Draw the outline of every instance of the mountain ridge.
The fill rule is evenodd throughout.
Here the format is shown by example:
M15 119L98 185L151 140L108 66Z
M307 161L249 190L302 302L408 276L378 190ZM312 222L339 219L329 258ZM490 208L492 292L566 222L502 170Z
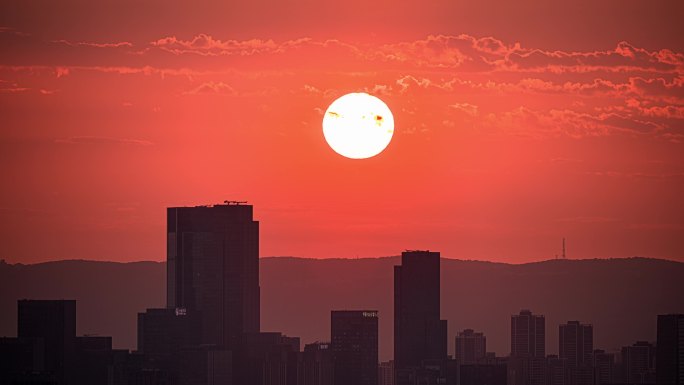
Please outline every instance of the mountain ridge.
M442 258L441 286L442 318L449 321L449 352L453 351L455 332L469 327L484 332L488 339L488 350L504 356L509 352L510 315L526 307L547 318L547 353L557 350L557 325L575 319L595 324L595 348L615 349L638 340L655 340L656 314L684 311L684 301L678 293L684 292L684 263L654 258L632 257L630 258L549 260L522 264ZM136 313L146 309L165 306L166 278L165 262L151 261L128 262L80 260L63 260L28 264L0 263L0 335L16 335L16 299L68 298L77 299L78 334L113 335L115 347L134 349L136 344ZM393 266L401 263L398 256L373 258L345 259L317 259L294 257L264 257L260 259L261 283L262 331L279 331L302 338L302 343L329 339L329 311L335 309L373 308L380 312L380 354L383 361L392 357Z

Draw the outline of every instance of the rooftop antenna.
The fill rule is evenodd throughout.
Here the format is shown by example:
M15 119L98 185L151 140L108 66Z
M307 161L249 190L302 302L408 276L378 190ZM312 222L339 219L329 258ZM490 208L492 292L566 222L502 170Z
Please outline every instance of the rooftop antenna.
M563 238L562 241L562 259L566 259L566 247L565 238Z

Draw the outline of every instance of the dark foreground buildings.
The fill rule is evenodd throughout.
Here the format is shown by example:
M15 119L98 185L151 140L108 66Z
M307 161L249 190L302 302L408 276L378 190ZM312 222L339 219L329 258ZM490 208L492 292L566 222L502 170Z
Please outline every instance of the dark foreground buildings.
M271 378L264 375L257 380L247 379L252 374L270 369L283 346L281 336L260 334L259 241L259 223L253 219L253 206L234 202L217 205L167 208L167 305L165 309L149 309L138 316L138 349L143 356L145 369L163 372L178 384L251 383L258 385Z
M75 363L76 333L76 303L72 300L19 300L18 305L18 314L17 335L19 339L37 339L42 349L42 356L41 365L45 371L53 373L58 380L64 382L72 382L70 375L73 371Z
M334 384L378 385L378 312L374 310L359 310L353 311L345 310L331 311L331 346L334 365Z
M471 329L466 329L461 332L459 332L455 338L455 359L460 364L474 364L486 357L486 338L483 333L479 332L479 333Z
M567 369L570 383L574 385L594 385L594 372L592 363L593 347L593 326L590 324L583 324L578 321L570 321L559 326L559 358L566 360Z
M644 340L623 348L619 355L594 349L593 326L573 320L559 326L559 355L545 355L546 324L544 316L525 310L511 317L511 352L509 357L499 357L487 352L485 334L466 329L456 337L456 359L447 356L446 321L440 319L440 254L427 251L407 251L402 254L401 265L394 267L394 361L378 364L378 312L373 310L343 310L331 312L331 341L307 344L301 352L299 338L286 336L278 332L261 332L259 322L259 223L253 220L252 207L228 201L221 205L168 208L167 307L138 314L138 351L113 350L111 336L76 336L76 302L72 300L19 300L17 337L0 337L0 385L412 385L590 385L613 384L681 384L684 377L684 314L659 315L657 325L657 345Z
M0 338L0 384L55 385L63 384L76 385L104 384L121 385L128 384L128 367L130 363L128 351L112 349L112 337L94 336L76 336L76 302L72 300L18 300L17 338Z
M684 314L658 315L657 324L656 379L658 384L684 384Z
M509 384L514 385L544 385L545 377L544 369L545 363L545 317L542 315L535 315L529 310L523 310L517 315L511 315L511 350L509 366Z
M441 378L445 377L445 362L447 358L447 322L440 319L440 253L427 251L407 251L402 253L401 266L394 266L394 350L395 380L397 385L418 383L420 377L434 377L428 371L438 371L434 376ZM430 382L432 379L426 379L422 382Z

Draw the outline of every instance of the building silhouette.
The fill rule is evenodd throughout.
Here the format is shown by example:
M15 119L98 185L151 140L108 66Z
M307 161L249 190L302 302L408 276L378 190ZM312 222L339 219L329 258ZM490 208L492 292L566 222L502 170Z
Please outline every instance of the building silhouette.
M593 326L590 324L582 324L578 321L568 321L567 324L563 324L559 325L559 357L567 359L569 367L577 367L591 363L593 348Z
M65 384L73 382L73 378L76 350L76 301L72 300L18 300L18 312L17 335L19 339L38 339L43 358L41 366L43 370L54 374L58 383Z
M143 313L138 313L137 344L138 353L142 354L145 366L163 371L173 378L179 378L181 369L180 362L188 363L188 356L181 360L181 352L185 349L189 349L200 344L200 334L201 328L199 313L188 313L179 309L163 308L161 309L148 309ZM199 351L194 354L199 355Z
M394 376L395 378L395 374L394 361L390 360L385 362L380 362L378 370L378 385L394 385L395 383Z
M128 351L112 349L112 338L107 336L76 336L76 300L18 300L17 305L18 309L17 338L0 338L0 384L63 385L90 385L94 384L121 385L132 383L131 374L135 369Z
M535 315L529 310L521 310L519 314L511 316L511 351L509 367L509 384L514 385L541 385L544 383L546 359L545 354L545 317L542 315Z
M0 384L6 384L19 379L21 374L26 373L39 373L44 372L44 343L42 339L36 338L0 337ZM53 382L57 380L52 378Z
M535 315L529 310L521 310L519 314L511 316L511 356L518 357L532 357L541 358L545 357L545 319L543 315Z
M567 366L569 372L570 384L575 385L593 385L594 381L594 373L592 365L593 343L593 326L590 324L582 324L578 321L569 321L565 324L559 325L559 357L566 360Z
M399 385L413 382L418 371L428 362L437 363L441 362L447 358L447 322L440 319L440 253L427 251L407 251L402 253L401 266L394 266L394 361L396 374L395 381Z
M352 384L359 385L377 385L378 381L378 312L374 310L333 310L331 314L331 345L334 368L334 385Z
M455 338L455 353L454 357L459 364L474 364L486 357L486 338L482 332L478 333L471 329L466 329L461 332L459 332Z
M300 341L299 337L288 337L279 332L243 333L241 348L235 351L234 364L233 384L268 385L298 385L299 375L301 367Z
M608 353L603 350L596 349L592 355L592 365L594 369L594 384L599 385L610 384L614 382L615 355L611 353Z
M669 314L667 315L658 315L657 322L657 346L656 359L657 363L656 374L657 384L684 384L684 314Z
M508 366L494 363L478 363L474 364L469 364L459 365L459 385L507 385L507 367Z
M557 355L548 355L545 360L544 369L545 385L568 385L570 381L568 362L567 358L562 358Z
M303 353L303 377L300 385L333 385L333 376L334 370L331 346L330 342L317 342L305 345Z
M260 323L259 254L259 223L253 220L253 206L228 202L220 205L167 208L167 307L189 313L201 312L201 343L232 349L237 348L242 340L242 334L259 332Z
M624 383L633 384L655 384L655 356L656 350L654 345L646 341L638 341L632 345L623 347L621 351L622 379Z

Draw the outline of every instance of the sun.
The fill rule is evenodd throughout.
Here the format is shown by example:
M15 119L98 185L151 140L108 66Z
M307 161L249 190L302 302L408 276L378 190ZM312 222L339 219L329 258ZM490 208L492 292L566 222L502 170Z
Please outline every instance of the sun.
M394 118L388 106L380 99L366 93L350 93L344 95L332 102L326 111L322 123L324 137L331 148L340 155L354 159L364 159L372 157L383 151L391 141L394 131Z

